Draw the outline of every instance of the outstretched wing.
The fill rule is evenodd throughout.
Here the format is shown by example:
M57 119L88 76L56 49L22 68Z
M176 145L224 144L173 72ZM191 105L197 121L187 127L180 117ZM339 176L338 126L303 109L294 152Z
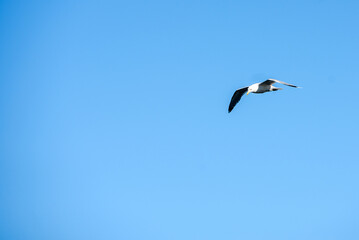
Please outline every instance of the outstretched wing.
M262 85L262 84L265 85L273 85L275 83L279 83L292 87L298 88L300 87L290 84L274 79L267 79L267 80L259 84Z
M248 87L244 87L246 88L243 88L236 90L232 97L228 110L229 114L230 113L238 102L239 102L243 95L248 89Z

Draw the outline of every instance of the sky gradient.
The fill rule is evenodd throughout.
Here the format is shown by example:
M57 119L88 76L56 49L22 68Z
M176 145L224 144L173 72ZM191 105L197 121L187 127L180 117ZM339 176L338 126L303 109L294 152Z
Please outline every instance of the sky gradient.
M108 1L0 1L0 239L59 240L97 239L150 240L213 240L217 239L276 240L355 240L359 239L359 161L358 154L359 114L358 109L359 1ZM230 115L227 111L234 90L266 79L273 78L304 87L300 90L284 86L284 90L260 95L245 95Z

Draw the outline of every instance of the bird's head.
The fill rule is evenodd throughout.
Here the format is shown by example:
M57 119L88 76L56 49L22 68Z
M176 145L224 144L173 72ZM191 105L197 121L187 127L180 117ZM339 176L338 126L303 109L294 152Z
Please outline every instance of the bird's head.
M253 88L249 87L247 91L247 95L252 92L253 92Z

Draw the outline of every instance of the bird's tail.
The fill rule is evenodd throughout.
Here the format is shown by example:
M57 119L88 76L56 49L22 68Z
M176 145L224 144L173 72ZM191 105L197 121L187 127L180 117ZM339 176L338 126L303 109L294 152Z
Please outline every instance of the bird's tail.
M274 91L282 90L282 88L273 87L271 90Z

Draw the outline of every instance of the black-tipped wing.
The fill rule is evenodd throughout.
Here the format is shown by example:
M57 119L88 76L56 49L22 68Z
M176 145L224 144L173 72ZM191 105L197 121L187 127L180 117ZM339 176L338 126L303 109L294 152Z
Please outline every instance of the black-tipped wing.
M279 83L292 87L298 88L300 87L290 84L274 79L269 79L259 84L263 85L261 84L266 85L271 85L275 83Z
M232 97L228 110L229 114L230 113L238 102L239 102L243 95L248 89L248 87L244 87L246 88L243 88L236 90Z

